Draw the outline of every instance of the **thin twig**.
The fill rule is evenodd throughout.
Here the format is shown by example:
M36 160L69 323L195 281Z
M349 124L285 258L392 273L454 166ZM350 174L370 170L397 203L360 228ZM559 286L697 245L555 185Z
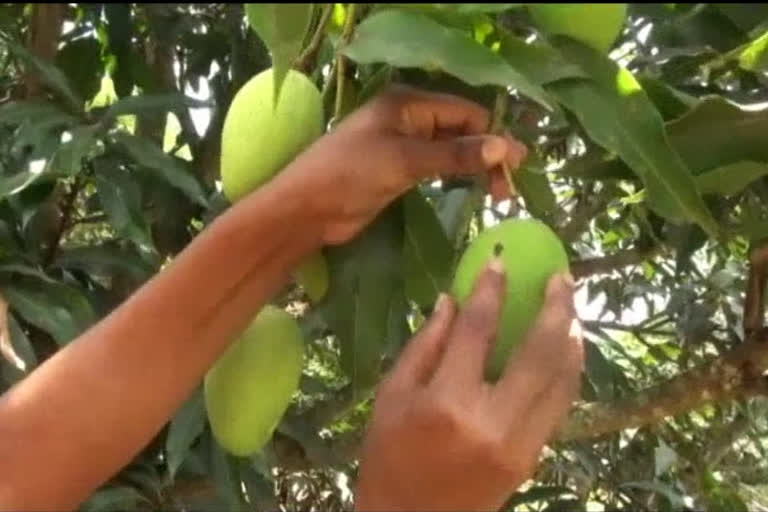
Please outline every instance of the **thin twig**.
M504 129L504 118L506 114L508 106L508 93L506 88L502 88L497 94L495 102L491 129L493 134L503 135ZM511 170L506 160L501 163L502 170L509 190L510 197L516 197L518 194L511 175Z
M298 70L307 72L310 65L319 50L325 35L326 28L332 16L334 4L330 3L325 6L316 30L312 38L302 54L298 57L294 66Z
M334 117L334 123L339 121L342 113L343 103L343 98L346 75L346 61L344 56L339 52L336 58L337 85L335 102ZM340 42L340 48L350 42L354 30L356 13L356 4L348 4L345 22Z

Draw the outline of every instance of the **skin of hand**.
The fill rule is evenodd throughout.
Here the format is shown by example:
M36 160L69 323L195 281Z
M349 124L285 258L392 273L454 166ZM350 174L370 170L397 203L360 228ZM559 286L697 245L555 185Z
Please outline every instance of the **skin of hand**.
M460 311L451 298L442 295L431 318L407 346L393 370L379 388L369 432L364 443L356 493L355 511L360 512L395 512L496 511L520 485L532 476L541 451L578 395L583 361L580 325L575 318L572 289L573 282L568 274L552 276L547 288L545 305L520 348L510 359L502 377L493 384L483 378L484 365L497 329L505 284L502 265L492 261L478 280L471 296Z
M0 397L0 510L73 510L95 490L127 464L150 442L200 383L208 369L258 312L290 279L294 268L324 245L343 243L361 231L385 206L423 178L449 174L481 174L497 168L505 159L514 169L525 155L525 148L511 138L484 135L489 123L489 112L475 104L456 97L397 87L368 102L289 164L277 177L228 209L189 244L172 262L106 317L78 336Z

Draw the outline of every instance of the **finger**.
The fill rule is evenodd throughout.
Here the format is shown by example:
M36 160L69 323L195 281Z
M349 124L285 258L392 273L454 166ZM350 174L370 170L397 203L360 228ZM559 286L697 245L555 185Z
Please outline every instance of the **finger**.
M460 310L449 337L441 363L438 368L434 380L440 387L446 383L463 388L471 388L482 382L486 360L497 331L504 300L504 294L506 283L503 267L500 260L494 258L486 267L476 281L473 291Z
M517 169L528 156L528 148L520 141L508 134L505 134L505 139L507 140L509 147L507 164L513 169Z
M430 178L436 175L450 176L457 175L469 175L481 173L501 164L507 157L509 146L505 138L491 135L457 137L452 139L428 140L413 138L403 140L401 146L406 163L406 168L410 170L414 179Z
M403 121L402 132L407 135L420 135L431 138L441 131L445 131L467 135L487 133L490 123L490 114L488 110L475 102L453 95L413 90L407 91L403 100Z
M570 350L573 339L570 335L572 322L576 319L573 298L573 281L568 274L558 274L550 279L546 288L544 304L535 322L526 335L519 349L508 361L504 373L496 384L494 394L499 402L499 408L506 411L511 415L517 415L538 394L547 389L563 368L564 360L562 355ZM526 390L524 395L520 395L520 390ZM514 422L514 418L510 417L505 419Z
M448 336L456 311L456 306L453 300L447 295L441 294L436 303L435 308L431 316L409 343L403 351L393 373L392 379L398 383L408 386L419 383L424 383L428 381L437 366Z
M528 420L520 424L523 430L514 429L515 431L510 437L510 441L518 445L521 438L525 439L535 446L543 446L556 432L579 396L581 385L581 378L584 367L584 354L580 327L569 332L572 341L562 355L564 362L563 369L548 388L533 401L523 416ZM575 320L574 325L579 325Z
M489 175L489 180L488 189L495 204L511 198L511 191L507 181L501 170L494 170Z

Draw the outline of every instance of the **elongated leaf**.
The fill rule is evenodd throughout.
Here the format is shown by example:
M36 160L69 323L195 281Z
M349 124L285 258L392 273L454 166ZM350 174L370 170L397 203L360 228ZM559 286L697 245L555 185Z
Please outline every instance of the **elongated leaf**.
M565 78L588 78L588 74L578 65L564 58L561 53L544 41L529 43L503 29L499 29L500 42L499 53L512 67L537 84L544 85Z
M54 65L47 62L34 55L22 46L10 40L3 41L8 47L8 49L24 61L28 67L41 81L53 91L63 98L74 111L81 111L84 105L84 101L73 89L65 74L58 68Z
M454 250L433 208L416 188L403 197L405 224L405 243L403 257L403 271L406 295L421 307L428 307L434 304L438 294L447 290L450 282L454 257Z
M758 72L765 71L768 66L768 32L766 32L752 42L739 54L738 59L739 65L745 70Z
M460 13L494 13L503 12L525 4L479 4L430 4L441 9L453 10Z
M76 118L64 112L53 104L49 102L27 101L11 101L0 106L0 124L17 125L25 121L33 120L38 121L46 119L53 119L60 120L62 124L67 124L75 122Z
M135 510L138 506L149 504L149 500L135 489L131 487L124 486L110 487L94 492L81 507L82 512L110 512L116 510Z
M319 306L327 323L339 339L341 346L341 362L343 370L351 380L354 388L362 393L376 382L381 368L382 356L390 345L400 343L388 329L390 315L399 313L404 319L406 311L392 312L392 307L403 303L395 298L404 294L401 271L401 266L404 234L402 216L398 202L380 215L371 226L353 241L343 246L329 248L326 253L331 277L328 294Z
M746 161L725 165L702 174L696 177L698 185L703 194L709 194L727 196L735 195L741 192L754 181L768 175L768 164L760 162Z
M122 248L117 246L104 244L95 246L86 246L63 250L58 254L54 263L61 268L79 269L87 272L92 275L110 277L117 273L125 273L137 281L142 282L154 275L155 269L147 263L134 251L129 248Z
M104 114L104 119L109 120L124 115L140 115L148 113L154 114L164 112L171 112L182 109L189 108L207 108L212 107L211 103L194 99L178 93L168 94L130 96L122 98L110 106Z
M165 446L169 475L172 480L186 457L189 449L194 442L203 432L206 422L206 414L202 390L198 388L185 402L175 415L170 423Z
M688 220L697 223L711 236L716 236L718 227L702 198L692 175L680 157L670 146L661 116L652 104L630 72L617 66L614 62L583 45L567 40L560 43L559 47L570 60L577 62L590 74L592 80L574 79L562 80L549 85L549 89L563 105L574 113L592 139L603 147L618 154L643 181L647 189L650 203L660 215L674 221Z
M122 236L131 240L139 246L153 247L152 238L141 208L141 190L138 185L128 172L118 168L116 164L111 166L101 160L96 160L94 164L96 169L96 173L93 178L101 204L115 230Z
M245 10L248 21L251 27L262 40L272 56L272 63L274 75L274 104L277 105L277 101L284 78L300 54L311 23L314 4L284 3L272 4L245 4Z
M460 31L442 25L422 13L400 9L389 9L373 14L360 23L350 44L341 49L342 53L361 64L384 63L403 68L422 68L428 70L441 70L471 85L495 85L513 88L551 110L553 102L542 88L516 70L497 54Z
M101 56L101 45L97 37L86 37L69 41L56 55L55 64L65 75L79 96L85 99L90 99L98 93L104 71Z
M31 343L13 315L7 315L10 340L7 340L11 347L15 356L15 361L9 361L0 355L0 372L6 384L10 385L14 384L22 379L37 366L38 360Z
M0 176L0 199L19 193L42 177L42 174L29 171L23 171L11 176Z
M71 139L67 142L61 145L56 151L47 166L47 171L59 175L70 176L78 174L82 169L83 161L88 155L97 142L98 125L84 125L73 128L70 132Z
M517 171L514 175L513 179L516 187L524 199L528 211L535 217L545 220L549 219L556 209L556 199L545 174L535 173L523 168Z
M191 199L203 206L207 207L208 203L202 187L198 181L182 163L182 161L163 152L161 148L145 138L131 135L126 133L118 132L113 135L117 143L140 165L159 172L160 176L171 185L183 192Z
M1 285L0 290L12 308L28 322L51 334L60 345L66 344L92 325L96 318L93 308L84 295L76 288L60 283L54 283L32 278L18 278L12 282Z

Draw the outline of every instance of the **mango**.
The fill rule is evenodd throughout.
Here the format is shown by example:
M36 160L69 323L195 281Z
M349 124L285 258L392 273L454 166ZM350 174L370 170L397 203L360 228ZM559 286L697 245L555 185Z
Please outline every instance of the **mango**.
M307 147L323 134L325 129L322 95L313 82L304 74L295 70L289 70L281 88L277 104L274 103L273 84L273 69L269 68L253 77L241 87L233 99L226 115L222 131L220 170L224 195L234 203L269 181ZM318 301L326 294L328 277L324 256L318 252L296 271L296 281L305 288L313 301Z
M248 327L227 349L206 374L204 381L204 400L213 435L222 448L235 456L244 457L258 453L266 445L290 404L294 393L298 388L302 370L305 346L302 332L296 320L286 311L271 305L266 305L254 318Z
M223 192L230 201L235 202L264 184L272 178L301 152L324 133L324 113L321 93L310 79L304 74L294 70L289 71L282 85L278 101L274 105L273 70L270 68L254 76L239 89L229 107L222 130L220 166Z
M528 4L528 10L534 23L547 35L561 35L568 36L589 46L601 53L608 53L623 28L627 15L627 4L602 4L598 3L588 4L575 3L556 4Z
M452 281L451 294L459 304L464 304L471 294L478 276L493 257L498 254L505 268L507 285L496 338L486 365L486 378L491 381L497 380L503 372L508 360L523 340L527 332L536 320L544 302L545 290L550 276L569 269L568 256L559 238L547 225L540 221L527 219L508 219L480 233L469 245L460 258Z

